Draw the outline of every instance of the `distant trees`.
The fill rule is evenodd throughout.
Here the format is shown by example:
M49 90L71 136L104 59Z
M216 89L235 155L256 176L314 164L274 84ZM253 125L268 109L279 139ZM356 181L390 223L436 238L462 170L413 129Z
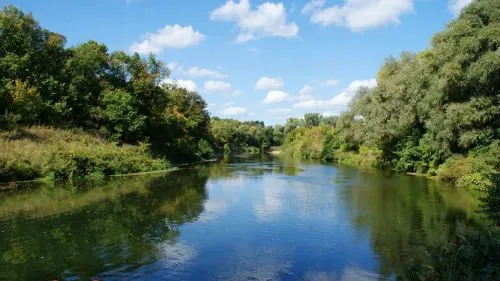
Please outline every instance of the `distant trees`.
M210 139L209 132L210 117L206 109L206 103L198 94L182 89L161 84L168 76L169 72L164 63L152 57L143 58L136 54L129 55L121 51L110 53L105 45L91 41L69 48L65 48L66 41L63 36L40 27L33 17L12 6L7 6L0 13L0 128L12 128L18 125L42 124L65 127L78 127L91 131L98 132L110 140L123 143L151 142L155 151L176 159L196 158L198 154L198 142Z
M249 121L243 122L232 119L222 119L215 117L211 121L211 134L213 138L214 145L221 150L228 152L243 149L247 147L252 147L264 151L273 146L281 145L282 139L284 135L283 127L278 125L274 127L269 126L265 126L263 122L259 121Z

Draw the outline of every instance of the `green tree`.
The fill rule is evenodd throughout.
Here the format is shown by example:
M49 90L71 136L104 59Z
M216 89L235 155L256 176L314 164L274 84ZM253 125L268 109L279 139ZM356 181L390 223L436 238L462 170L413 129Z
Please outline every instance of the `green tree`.
M109 139L116 141L136 142L142 139L144 134L146 116L141 115L137 112L132 95L122 90L105 90L100 97L98 115L102 123L105 128Z
M310 127L314 127L319 125L320 123L321 115L317 113L306 113L304 116L304 118L306 126Z

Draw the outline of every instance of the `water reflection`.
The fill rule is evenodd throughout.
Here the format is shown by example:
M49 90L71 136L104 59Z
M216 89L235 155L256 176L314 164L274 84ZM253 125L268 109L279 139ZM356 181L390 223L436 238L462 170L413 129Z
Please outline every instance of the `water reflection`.
M195 220L203 210L203 202L207 196L204 187L208 177L193 171L177 173L175 177L165 176L148 176L116 179L99 187L80 190L72 188L42 188L30 193L4 195L0 202L1 225L0 264L0 280L51 280L73 276L85 279L110 270L111 275L116 276L123 272L131 272L144 265L149 264L161 259L182 261L192 250L174 242L180 234L178 226L186 222Z
M240 159L196 166L165 175L118 178L101 183L75 187L47 186L21 192L0 193L0 280L88 280L93 277L102 280L381 280L391 280L406 268L412 259L425 259L425 246L447 242L462 225L480 221L474 211L477 203L465 193L441 188L437 183L424 179L310 163L284 162L270 158Z
M425 179L394 175L388 176L378 173L366 173L360 177L356 177L356 182L343 189L343 193L347 202L352 206L353 212L351 212L353 223L358 231L362 233L368 232L373 250L378 255L380 263L380 273L386 277L403 274L412 261L427 259L426 246L433 245L443 245L453 239L459 228L466 224L473 224L481 219L475 211L478 201L473 200L467 193L456 190L439 188L438 182Z

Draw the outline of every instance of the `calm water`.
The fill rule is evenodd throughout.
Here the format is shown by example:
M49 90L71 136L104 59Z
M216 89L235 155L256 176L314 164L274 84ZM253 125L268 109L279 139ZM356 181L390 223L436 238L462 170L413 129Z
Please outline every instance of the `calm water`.
M244 160L204 165L163 175L120 178L84 187L43 187L21 192L0 194L0 280L279 280L392 280L407 267L410 261L425 258L425 246L447 242L461 226L476 220L475 203L466 193L441 187L438 183L421 178L345 168L331 165L283 162L279 160Z

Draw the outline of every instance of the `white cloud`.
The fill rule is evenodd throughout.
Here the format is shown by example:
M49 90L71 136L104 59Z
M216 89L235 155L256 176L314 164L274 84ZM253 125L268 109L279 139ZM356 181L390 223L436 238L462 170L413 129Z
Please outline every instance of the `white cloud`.
M163 83L168 84L181 88L183 88L189 91L195 92L197 89L197 85L194 81L190 80L174 79L167 79L163 81Z
M301 12L301 13L305 15L311 13L319 8L323 7L325 4L325 0L312 0L306 4L303 8Z
M217 81L211 80L204 83L204 90L207 92L226 92L232 90L232 88L231 84L228 83L223 81Z
M449 7L455 16L458 16L462 10L463 9L471 3L474 1L472 0L450 0L449 3Z
M320 2L312 0L307 6L306 12L311 14L310 21L313 23L325 26L335 25L340 26L344 26L354 31L361 31L391 24L399 24L402 15L413 11L413 4L414 0L345 0L343 6L337 5L329 7L323 7ZM312 5L314 1L318 5Z
M287 37L285 38L295 37L298 33L299 28L294 22L288 23L286 11L283 3L276 3L266 2L260 5L256 9L252 9L248 0L242 0L238 3L231 0L211 12L210 16L210 20L235 22L239 29L239 34L235 40L237 43L241 43L265 37L275 36L276 37Z
M375 78L371 78L373 79L363 80L355 80L350 83L345 91L351 94L355 94L356 91L361 87L373 88L377 86L377 82Z
M276 90L272 90L271 92L270 90L262 102L264 104L278 103L281 102L290 100L290 96L286 93L282 91Z
M175 62L171 62L167 64L167 68L171 71L173 71L178 68L179 65Z
M335 79L330 79L326 80L323 84L325 85L323 86L330 87L334 87L338 85L339 83L339 81Z
M230 116L234 116L246 114L249 111L245 108L241 107L230 107L223 109L221 112L221 114Z
M185 48L190 46L197 45L203 41L206 37L201 33L194 30L192 26L184 26L177 25L167 25L160 29L155 33L148 33L141 37L141 41L133 43L130 47L130 52L136 52L140 54L147 54L151 53L156 54L160 53L164 48Z
M303 86L299 92L300 95L302 96L311 95L314 89L313 87L307 84Z
M219 71L195 66L186 69L183 65L176 62L171 62L167 64L167 66L171 72L174 72L179 75L191 77L202 78L223 79L227 78L227 75Z
M227 75L218 71L208 69L206 68L192 67L187 70L186 74L189 76L194 77L207 77L217 79L222 79L227 78Z
M277 78L267 77L262 77L256 82L255 89L260 90L271 90L280 89L284 87L284 83L282 79L278 77Z
M330 110L334 108L340 109L345 107L356 93L360 87L374 88L377 84L376 79L369 79L367 80L356 80L351 82L348 87L339 94L328 100L317 100L313 98L311 99L300 101L292 106L295 108L309 109L324 110Z
M218 105L215 103L210 103L207 105L207 109L212 109L216 107Z

